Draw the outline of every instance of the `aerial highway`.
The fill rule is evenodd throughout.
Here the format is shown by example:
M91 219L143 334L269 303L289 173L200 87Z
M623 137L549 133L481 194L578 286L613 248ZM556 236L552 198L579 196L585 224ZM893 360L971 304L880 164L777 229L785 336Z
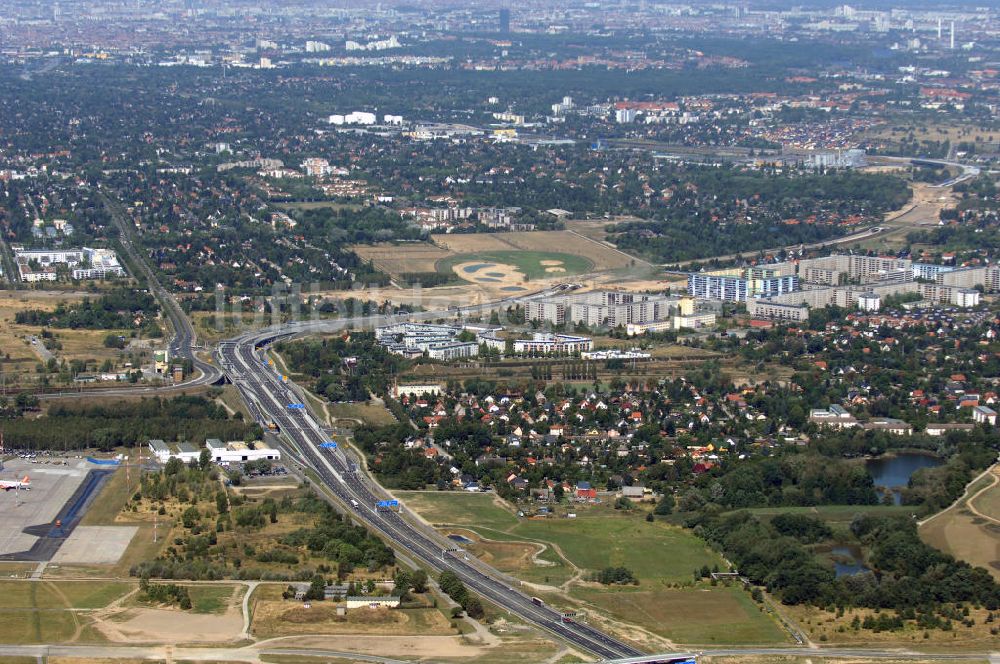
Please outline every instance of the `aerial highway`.
M605 658L635 657L642 654L636 648L589 625L577 622L516 589L517 582L464 553L451 542L402 510L378 509L377 504L388 497L340 447L320 447L331 439L302 403L292 384L285 382L266 361L260 350L277 339L304 333L342 329L353 321L346 321L306 322L284 328L273 328L248 334L221 344L218 353L220 365L239 390L254 417L262 423L274 422L308 466L352 516L381 534L396 548L434 570L451 570L472 590L493 604L551 633L581 650ZM441 312L422 312L414 318L423 319L441 316ZM366 323L376 324L387 319L367 318Z

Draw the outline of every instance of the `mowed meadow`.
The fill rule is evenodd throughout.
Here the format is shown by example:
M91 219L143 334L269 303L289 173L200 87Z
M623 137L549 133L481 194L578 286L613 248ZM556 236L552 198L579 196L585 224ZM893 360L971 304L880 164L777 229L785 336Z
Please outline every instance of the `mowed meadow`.
M558 515L547 518L521 518L513 507L489 493L414 491L396 493L404 505L444 532L455 536L468 551L525 583L525 591L535 593L554 606L579 611L597 609L595 619L608 621L609 628L631 623L648 633L644 638L654 644L657 637L691 645L784 643L787 637L772 616L740 587L692 582L693 571L704 566L726 569L725 561L690 532L662 520L646 521L649 505L624 512L607 503L558 506ZM607 567L625 567L632 571L639 584L626 586L603 586L590 580L592 573Z

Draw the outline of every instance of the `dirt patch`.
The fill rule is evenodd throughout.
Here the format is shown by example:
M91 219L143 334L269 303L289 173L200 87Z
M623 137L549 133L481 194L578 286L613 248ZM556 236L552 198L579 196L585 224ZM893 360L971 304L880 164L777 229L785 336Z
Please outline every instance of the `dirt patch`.
M995 521L1000 503L1000 483L996 483L993 477L986 476L995 483L989 484L969 498L964 505L959 505L922 524L919 529L920 537L930 545L971 564L987 569L995 579L1000 580L1000 528ZM1000 472L995 465L993 473Z
M177 610L148 608L131 608L125 611L111 613L102 617L96 617L94 626L109 640L115 642L138 643L152 642L159 643L212 643L236 641L241 638L243 620L240 611L232 608L222 615L198 614Z
M410 273L435 272L437 262L454 254L444 248L426 243L414 243L403 245L358 245L351 248L361 259L372 263L375 268L387 273L394 275Z
M338 636L334 637L318 636L304 636L291 639L275 639L267 643L268 647L288 647L326 649L384 656L388 653L404 654L408 658L471 658L481 656L487 652L487 648L471 645L462 637L458 636Z
M553 562L540 559L536 557L546 549L544 544L520 541L504 541L484 539L473 531L455 529L446 531L447 535L459 535L471 541L464 548L484 562L505 572L516 572L526 569L554 566Z
M347 615L341 616L336 615L336 606L312 606L306 609L304 605L299 605L283 612L278 619L284 622L295 624L313 624L326 622L347 623L349 620ZM351 612L351 622L358 624L370 625L383 624L394 624L407 621L399 621L391 614L389 609L382 608L374 609L361 609Z
M518 250L525 251L554 251L581 256L589 260L594 266L594 272L625 267L637 260L607 245L570 231L535 231L533 232L457 234L432 235L434 243L449 250L455 254Z
M437 609L409 609L401 610L379 609L349 609L344 616L337 616L336 605L329 603L314 603L308 608L301 604L275 600L263 600L258 602L254 611L252 630L254 635L264 638L311 634L430 634L447 635L455 633L449 622Z

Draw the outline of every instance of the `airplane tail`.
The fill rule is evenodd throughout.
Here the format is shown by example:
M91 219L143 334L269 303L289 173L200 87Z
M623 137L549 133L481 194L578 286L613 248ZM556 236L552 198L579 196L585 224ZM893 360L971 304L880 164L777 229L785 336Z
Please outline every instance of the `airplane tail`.
M28 475L25 475L21 482L21 483L26 485L29 484L30 484L30 479Z

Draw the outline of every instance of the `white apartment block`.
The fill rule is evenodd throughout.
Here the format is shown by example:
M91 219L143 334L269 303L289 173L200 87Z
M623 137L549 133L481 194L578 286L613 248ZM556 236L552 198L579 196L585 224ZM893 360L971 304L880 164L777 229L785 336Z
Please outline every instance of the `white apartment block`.
M590 338L568 335L540 333L534 333L531 339L522 339L514 340L513 347L515 354L573 355L591 350L594 342Z
M444 386L439 383L417 384L402 384L394 383L392 390L392 396L397 399L404 395L413 395L419 397L444 394Z
M630 323L647 323L669 319L675 312L678 306L677 299L661 295L636 294L617 291L596 291L587 293L565 295L524 301L526 318L561 325L568 322L596 327L609 327L626 326Z
M872 310L875 303L889 296L918 293L925 299L934 302L966 307L978 306L981 294L973 288L980 286L987 292L1000 292L1000 266L957 268L932 264L914 263L907 259L867 256L835 255L821 258L801 260L798 265L799 273L806 285L803 290L752 299L747 303L751 315L758 318L770 318L782 320L805 320L808 316L808 307L836 306Z
M993 265L989 266L956 269L952 271L941 273L936 277L937 282L942 285L963 288L973 288L978 285L982 285L987 292L995 292L1000 291L1000 266Z
M433 359L446 360L453 360L474 357L478 357L479 345L475 342L469 342L452 341L431 344L427 345L426 352L428 356Z
M307 176L320 177L330 174L332 170L328 160L320 158L308 158L303 161L302 166Z
M25 250L19 247L13 247L16 262L21 280L27 283L46 281L55 281L57 277L56 265L65 265L70 268L70 275L76 280L105 279L125 276L125 271L120 264L116 255L112 250L87 248L68 250Z
M461 342L457 338L464 328L460 326L414 323L406 322L376 328L376 340L390 352L407 357L418 357L425 354L432 359L450 360L478 356L479 342Z
M912 278L913 269L911 260L890 257L838 254L820 258L799 260L799 272L804 282L835 286L847 283L868 283L893 278Z
M798 322L808 320L809 312L809 307L803 304L787 304L775 302L771 299L755 299L749 301L749 312L753 318L762 319L784 320Z

